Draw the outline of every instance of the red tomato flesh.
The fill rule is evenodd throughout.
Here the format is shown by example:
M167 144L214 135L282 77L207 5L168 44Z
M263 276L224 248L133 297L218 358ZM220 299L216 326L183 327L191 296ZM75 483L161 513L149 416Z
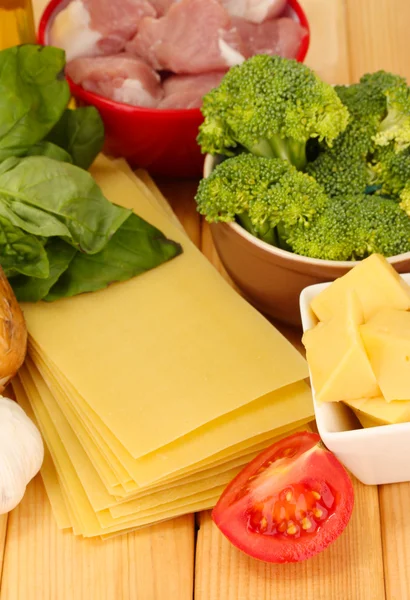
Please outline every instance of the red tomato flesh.
M347 525L353 509L354 495L352 483L346 471L336 457L322 446L319 435L307 432L299 432L279 441L264 451L240 472L224 491L212 513L213 520L224 535L238 548L250 556L268 562L277 563L296 562L312 557L323 550L340 535Z

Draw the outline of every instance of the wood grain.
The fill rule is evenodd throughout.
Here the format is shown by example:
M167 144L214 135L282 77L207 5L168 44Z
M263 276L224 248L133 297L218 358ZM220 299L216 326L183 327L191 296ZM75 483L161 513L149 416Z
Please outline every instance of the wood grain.
M381 538L377 493L377 488L365 486L356 481L355 486L356 507L346 532L324 552L309 560L301 563L282 565L270 565L251 559L232 546L218 530L211 520L209 512L201 515L198 535L195 582L195 600L329 600L333 599L348 600L384 600L385 596L384 589Z
M1 515L0 518L0 588L1 586L2 575L3 567L3 560L5 548L6 541L7 529L8 515Z
M22 503L10 514L0 600L163 600L167 599L192 600L193 583L194 529L193 515L187 516L102 542L98 540L81 540L68 533L61 532L57 528L40 479L36 478L29 487Z
M410 500L410 482L379 487L381 515L381 525L386 586L386 600L408 600L410 596L410 521L408 517Z
M347 44L346 8L344 0L298 0L305 11L310 25L311 33L311 41L305 63L312 68L325 80L331 83L345 84L350 82L350 68ZM352 0L360 4L358 0Z
M196 209L193 199L196 193L198 184L198 180L193 179L184 181L161 178L155 178L155 182L164 196L168 201L178 218L183 225L191 240L199 247L201 243L201 234L200 217Z
M364 73L382 69L398 73L410 79L410 63L409 59L410 43L409 35L410 9L410 3L405 0L346 0L347 12L347 27L352 79L356 81Z

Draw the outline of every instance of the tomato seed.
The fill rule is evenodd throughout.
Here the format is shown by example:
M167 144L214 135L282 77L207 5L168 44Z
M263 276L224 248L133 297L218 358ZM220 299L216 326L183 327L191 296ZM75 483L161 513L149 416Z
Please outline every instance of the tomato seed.
M296 526L290 520L288 523L288 527L286 531L287 534L290 535L295 535L297 532L298 531Z
M277 527L277 529L280 533L284 533L286 530L287 526L285 522L286 521L282 521Z

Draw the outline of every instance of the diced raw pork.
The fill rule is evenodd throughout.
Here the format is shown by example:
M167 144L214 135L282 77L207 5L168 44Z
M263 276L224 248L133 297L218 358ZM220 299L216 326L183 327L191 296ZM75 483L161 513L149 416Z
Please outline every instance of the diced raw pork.
M225 73L223 72L215 72L199 75L173 75L169 77L164 81L163 86L165 96L158 106L158 108L167 109L178 109L197 108L201 106L203 96L220 83Z
M222 0L222 4L224 5L231 16L239 17L254 23L261 23L266 20L279 16L284 10L288 0Z
M67 64L66 71L73 81L87 90L116 101L142 107L156 107L163 96L163 92L159 75L139 58L122 53L117 55L101 57L87 57L75 59Z
M171 71L175 73L199 73L224 70L234 65L242 63L244 59L244 46L238 31L232 27L230 17L222 5L216 0L181 0L172 5L164 17L157 19L145 18L141 21L138 32L132 41L127 44L127 51L135 53L145 59L154 69Z
M284 17L277 19L269 20L259 24L251 23L242 19L233 18L232 20L241 35L244 42L247 46L246 57L252 56L258 54L279 55L286 58L295 58L306 30L297 22L290 18Z
M153 5L147 0L73 0L56 16L50 31L50 43L65 50L68 61L78 57L114 54L124 49L126 42L132 38L137 31L141 19L148 16L155 17L156 11Z
M180 1L178 0L150 0L152 5L153 5L157 13L157 16L160 17L164 15L166 13L173 3Z

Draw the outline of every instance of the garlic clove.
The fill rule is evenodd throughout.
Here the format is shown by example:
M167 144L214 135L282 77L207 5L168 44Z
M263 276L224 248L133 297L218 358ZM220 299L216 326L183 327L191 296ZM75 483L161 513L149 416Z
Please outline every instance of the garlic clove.
M28 483L40 470L44 457L44 448L41 436L37 428L18 404L10 399L0 396L0 514L6 513L16 507L23 497Z

